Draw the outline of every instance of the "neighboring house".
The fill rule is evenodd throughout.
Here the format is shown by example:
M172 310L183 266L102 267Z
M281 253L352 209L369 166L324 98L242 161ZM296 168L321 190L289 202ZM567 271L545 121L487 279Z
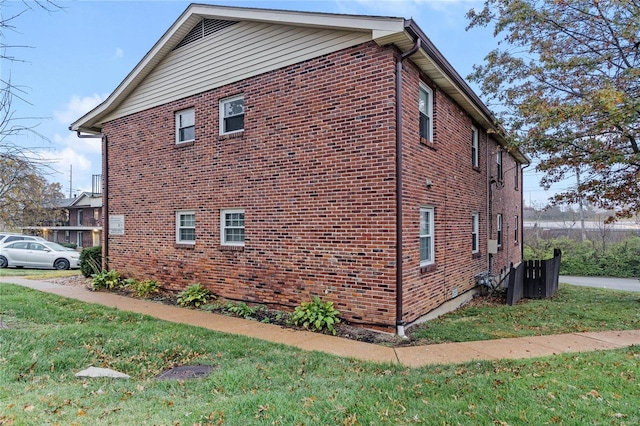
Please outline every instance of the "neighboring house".
M23 227L23 232L27 231L32 232L36 231L46 239L53 242L74 244L79 248L101 245L102 223L101 217L102 213L102 195L98 193L84 192L73 198L59 200L56 204L55 209L65 211L65 218L61 221L43 222L38 226Z
M178 291L197 281L224 298L292 307L315 296L334 301L343 319L366 326L399 331L452 298L474 289L477 274L502 272L521 260L522 198L522 165L529 163L526 155L507 147L505 137L487 108L412 20L215 6L191 4L113 93L103 103L71 125L70 130L103 136L104 166L105 238L103 250L110 267L132 277L157 279L164 287Z

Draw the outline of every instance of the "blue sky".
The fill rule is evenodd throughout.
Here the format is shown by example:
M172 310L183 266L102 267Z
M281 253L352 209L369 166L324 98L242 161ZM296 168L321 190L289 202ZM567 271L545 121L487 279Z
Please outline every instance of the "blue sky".
M12 141L17 144L36 148L42 157L53 161L54 172L49 175L49 180L61 183L65 196L70 194L70 165L73 169L72 194L91 189L91 174L101 174L100 139L79 139L67 129L71 123L107 97L127 75L188 6L189 1L58 1L62 9L49 13L28 2L31 7L13 21L16 30L3 33L5 45L27 46L6 52L22 61L4 61L1 65L2 79L9 79L25 93L21 94L28 103L14 99L15 117L27 118L22 124L37 125L35 130L47 138L47 143L29 134ZM465 14L470 8L482 9L483 1L423 0L371 1L366 0L304 1L203 1L199 2L222 5L413 18L460 74L465 77L471 72L473 64L481 63L484 57L497 43L490 30L474 29L467 32ZM543 205L551 194L538 186L539 177L531 167L525 171L524 195L526 204ZM27 9L22 1L3 2L1 12L4 20Z

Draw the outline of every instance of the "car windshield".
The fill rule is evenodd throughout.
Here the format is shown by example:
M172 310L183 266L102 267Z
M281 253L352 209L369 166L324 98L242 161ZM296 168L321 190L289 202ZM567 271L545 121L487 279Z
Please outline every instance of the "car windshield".
M63 246L57 243L52 242L48 242L50 243L47 243L47 246L53 250L58 251L74 251L74 250Z

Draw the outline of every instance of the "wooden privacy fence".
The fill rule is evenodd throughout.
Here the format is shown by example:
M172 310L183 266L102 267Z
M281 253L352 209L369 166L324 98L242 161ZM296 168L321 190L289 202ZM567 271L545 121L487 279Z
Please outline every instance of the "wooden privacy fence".
M558 249L554 249L554 258L547 260L537 260L523 261L516 267L512 266L509 275L507 291L507 304L513 305L522 298L548 298L553 296L557 293L561 256L561 251Z

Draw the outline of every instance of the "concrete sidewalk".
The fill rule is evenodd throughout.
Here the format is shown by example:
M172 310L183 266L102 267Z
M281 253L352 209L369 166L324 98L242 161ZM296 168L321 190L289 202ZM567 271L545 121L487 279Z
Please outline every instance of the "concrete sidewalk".
M411 367L417 367L434 364L457 363L482 360L529 358L567 353L621 348L640 344L640 330L578 333L469 342L393 348L305 331L299 331L268 324L200 311L165 305L105 292L93 292L81 287L64 286L48 282L9 277L0 277L0 283L11 283L65 297L147 315L171 322L187 324L227 333L243 335L296 347L305 350L323 352L344 357L350 357L361 360L385 363L397 363Z

